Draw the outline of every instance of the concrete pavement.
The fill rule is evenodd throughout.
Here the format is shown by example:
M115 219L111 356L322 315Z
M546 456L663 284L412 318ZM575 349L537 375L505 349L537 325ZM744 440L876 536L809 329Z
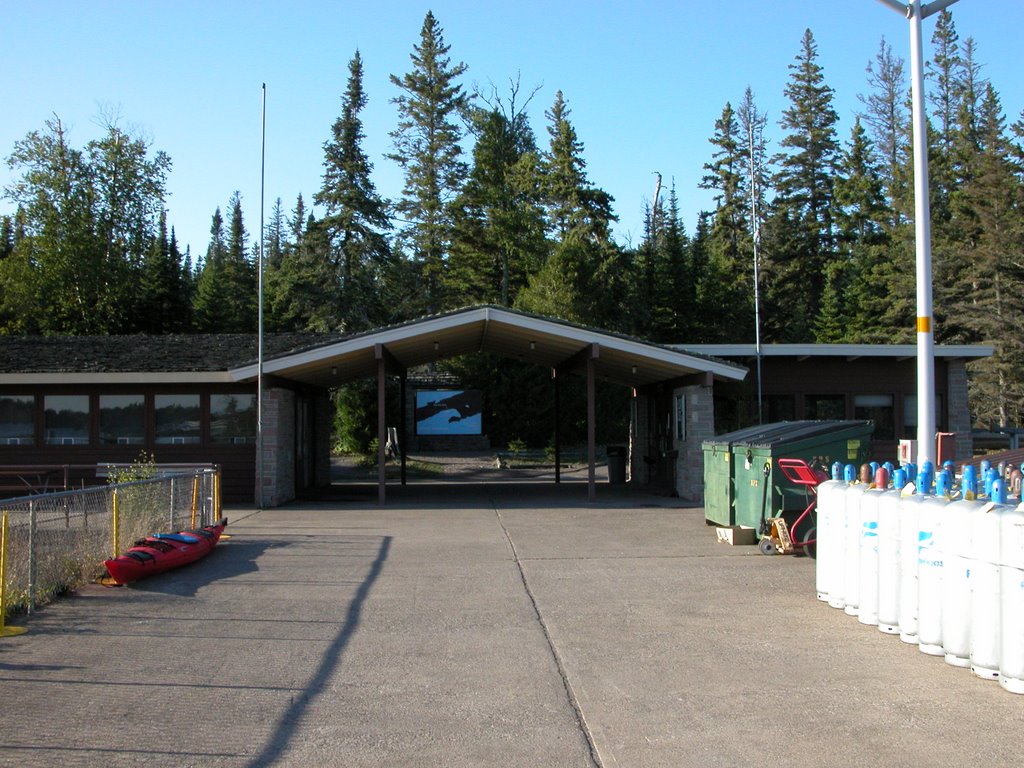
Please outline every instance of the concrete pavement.
M200 564L125 588L90 586L23 621L30 633L0 640L0 766L137 766L144 760L170 766L707 766L1018 765L1024 752L1024 701L816 601L812 559L761 556L756 548L719 545L699 509L681 507L678 501L600 486L598 503L588 504L581 484L446 485L430 483L389 490L389 505L377 507L375 487L351 488L333 499L267 511L231 510L230 539Z

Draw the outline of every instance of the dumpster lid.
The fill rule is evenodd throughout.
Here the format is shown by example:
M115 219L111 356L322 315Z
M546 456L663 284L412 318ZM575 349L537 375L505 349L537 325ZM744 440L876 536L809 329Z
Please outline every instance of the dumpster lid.
M775 448L786 444L815 438L838 439L846 435L853 437L866 436L873 431L874 423L869 420L822 420L818 421L806 421L786 422L786 427L768 434L754 436L745 443L750 448Z
M714 447L725 448L736 446L767 448L810 438L839 435L836 433L849 432L857 435L873 430L873 422L869 420L802 420L778 422L746 428L714 437L704 442L704 448Z

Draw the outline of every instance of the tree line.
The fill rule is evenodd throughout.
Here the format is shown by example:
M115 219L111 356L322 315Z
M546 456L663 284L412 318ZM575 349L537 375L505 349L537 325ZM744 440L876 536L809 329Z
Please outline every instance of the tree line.
M790 66L776 152L765 137L768 120L750 89L725 105L711 129L709 154L697 183L713 193L714 209L699 212L693 233L685 229L673 180L644 207L645 228L640 244L620 244L612 236L615 200L588 178L584 144L573 124L569 98L559 90L544 114L544 136L535 135L530 118L536 96L511 79L505 92L465 89L466 64L453 58L439 21L427 12L406 73L390 76L397 115L388 159L402 167L405 184L398 200L384 200L372 182L373 165L363 148L363 60L354 52L338 116L324 141L321 185L308 202L301 194L288 209L276 199L263 234L267 331L356 331L478 303L498 304L664 342L750 342L755 338L754 253L758 258L760 331L764 342L913 342L915 331L915 273L910 105L905 64L884 39L866 69L866 91L845 137L812 31L806 31ZM7 161L18 179L4 191L17 213L0 219L0 334L79 334L255 331L259 239L246 231L238 192L212 215L209 245L203 255L180 252L164 201L171 159L109 120L103 137L77 149L56 116L16 144ZM1024 289L1024 114L1008 125L996 87L984 77L976 41L960 39L949 10L937 16L927 74L936 342L994 344L995 356L972 369L972 407L980 424L1020 424L1024 405L1024 346L1020 339ZM475 364L458 362L469 376Z

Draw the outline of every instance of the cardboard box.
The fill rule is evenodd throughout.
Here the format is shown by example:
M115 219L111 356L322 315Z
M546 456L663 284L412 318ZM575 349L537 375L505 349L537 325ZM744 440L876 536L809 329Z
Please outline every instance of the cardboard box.
M757 539L755 528L733 525L735 526L723 526L717 528L717 542L732 545L752 545L756 543Z

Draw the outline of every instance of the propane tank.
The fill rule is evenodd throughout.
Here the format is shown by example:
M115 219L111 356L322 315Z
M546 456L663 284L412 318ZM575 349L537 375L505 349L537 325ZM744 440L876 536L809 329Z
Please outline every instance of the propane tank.
M846 530L846 497L856 480L856 468L847 464L844 468L844 487L835 492L836 498L831 525L831 537L826 551L818 550L818 559L827 568L828 600L830 606L841 609L845 607L844 581L844 561Z
M872 626L878 624L879 574L879 543L878 536L880 502L888 493L888 471L880 465L875 471L873 484L862 497L860 508L859 577L859 604L858 619L859 623Z
M961 498L950 503L943 513L942 525L939 533L939 547L943 554L943 563L941 585L943 599L941 615L942 628L941 633L945 661L953 666L970 667L971 555L971 522L974 511L986 503L977 499L978 484L976 471L973 466L967 465L962 469L961 486Z
M905 471L901 469L894 472L892 490L883 495L878 502L878 629L887 634L899 634L900 556L900 505L901 491L907 484Z
M950 501L951 475L946 469L936 476L935 494L923 500L918 509L918 640L919 650L929 655L943 656L942 633L942 608L943 602L942 581L944 556L940 546L940 534L945 513Z
M859 575L860 559L860 510L864 495L872 483L871 467L868 463L860 466L858 482L845 491L845 526L843 566L843 585L844 610L847 615L857 616L859 612L860 579Z
M1001 632L1000 625L1000 513L1005 507L1005 488L1001 480L995 479L991 487L992 499L973 512L971 521L972 537L971 556L971 586L970 663L972 672L984 679L996 680L999 676Z
M1000 686L1013 693L1024 694L1024 502L1015 508L1002 511L1000 519L1000 548L1001 554L1000 577L1001 626L1000 661Z
M829 601L829 592L835 588L829 579L835 571L834 563L835 557L835 544L838 540L838 527L839 517L842 513L842 492L849 483L843 479L843 465L838 461L833 463L831 470L831 479L819 484L816 489L817 498L816 505L816 559L815 563L817 600Z
M899 621L900 638L904 643L913 644L918 643L918 510L925 497L923 486L926 479L918 476L918 484L909 484L904 487L899 504L900 558Z

